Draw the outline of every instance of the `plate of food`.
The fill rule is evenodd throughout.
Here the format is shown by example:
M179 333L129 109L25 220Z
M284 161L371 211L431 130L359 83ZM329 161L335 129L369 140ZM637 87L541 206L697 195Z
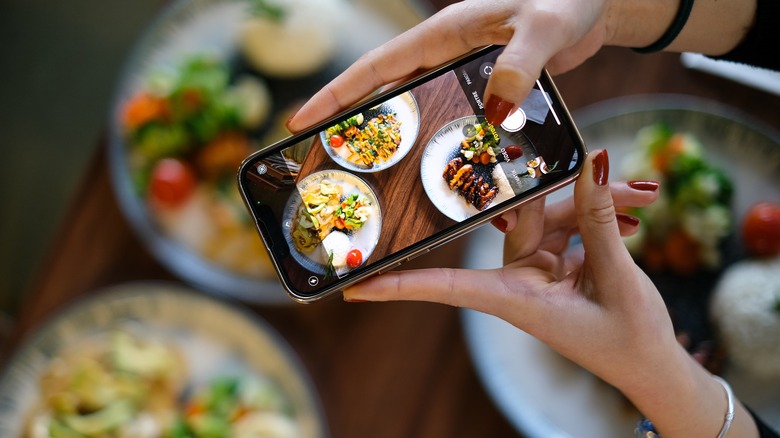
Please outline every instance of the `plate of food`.
M450 122L437 131L426 145L421 162L421 175L425 192L431 201L443 214L456 221L461 221L485 209L490 205L500 203L511 198L515 192L525 191L539 183L534 176L551 170L546 164L541 162L532 143L522 132L509 132L495 128L480 116L468 116ZM513 173L521 178L506 178Z
M780 427L780 323L777 313L780 260L780 134L731 107L686 96L664 95L624 98L598 104L575 113L575 119L586 142L607 148L612 166L611 179L654 179L662 182L658 206L631 212L642 217L642 230L625 242L638 264L648 273L666 301L680 342L713 373L720 374L730 382L737 396L775 429ZM502 411L521 433L528 436L624 437L631 434L641 415L616 390L530 336L493 316L465 310L462 315L469 347L483 383ZM485 227L470 235L469 267L490 268L501 265L502 234ZM571 187L551 196L560 198L571 194Z
M360 172L379 172L392 166L401 160L410 151L416 140L419 131L420 115L416 100L411 92L406 92L362 113L352 116L320 133L320 138L327 153L336 163L349 170Z
M120 206L132 227L157 259L177 275L204 290L259 303L289 303L235 186L235 173L241 161L251 153L290 134L283 125L298 106L361 55L405 29L410 24L347 0L181 0L172 2L144 34L129 57L115 93L108 144L112 180Z
M283 224L286 239L292 255L301 265L313 272L323 275L340 275L363 264L371 255L379 240L382 222L382 214L376 195L365 180L349 172L337 170L324 170L308 175L297 184L297 191L292 194L285 207Z
M0 378L0 435L5 437L76 436L83 437L128 436L140 437L239 436L308 437L326 437L328 433L316 391L302 365L289 346L268 324L244 310L182 287L164 283L130 283L107 288L69 307L40 328L9 360Z

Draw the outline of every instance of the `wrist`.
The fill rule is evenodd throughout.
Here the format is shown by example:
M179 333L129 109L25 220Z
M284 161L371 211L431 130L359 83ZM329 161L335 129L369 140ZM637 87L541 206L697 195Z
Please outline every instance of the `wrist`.
M642 0L609 0L606 10L607 36L605 44L624 47L644 47L651 44L660 38L674 19L680 0L659 0L650 2Z
M725 423L729 404L726 389L681 347L668 359L668 366L656 370L629 382L623 388L619 388L641 413L652 422L661 437L667 438L697 436L710 437L717 437ZM758 432L755 424L750 415L737 399L733 399L734 414L729 436L758 437Z
M695 0L689 18L678 35L666 50L679 52L690 51L713 55L724 54L736 47L743 39L755 21L756 7L756 0ZM680 6L680 0L659 0L650 2L642 0L609 0L606 10L607 33L605 45L628 47L645 47L657 41L671 25Z

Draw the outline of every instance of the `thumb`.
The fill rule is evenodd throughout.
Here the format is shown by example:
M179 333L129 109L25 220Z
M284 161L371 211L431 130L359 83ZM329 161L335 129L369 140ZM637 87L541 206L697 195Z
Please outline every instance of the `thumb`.
M604 273L609 272L613 275L629 262L633 265L633 261L630 256L621 237L614 204L608 183L609 171L609 159L607 150L593 151L587 158L581 174L577 181L574 191L574 198L578 225L586 255L587 261L594 273Z

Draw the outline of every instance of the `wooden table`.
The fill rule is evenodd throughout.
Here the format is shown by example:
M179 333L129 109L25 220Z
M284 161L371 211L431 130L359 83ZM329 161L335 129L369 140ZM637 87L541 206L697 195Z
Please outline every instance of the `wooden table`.
M469 356L457 309L429 303L350 304L333 300L308 306L251 307L257 314L271 323L287 340L302 359L319 392L332 435L336 437L383 437L518 436L516 432L495 406L482 387ZM133 280L150 279L177 280L146 251L119 211L110 182L104 147L100 145L86 175L33 286L28 292L12 343L16 347L43 321L63 305L100 287ZM681 93L708 98L732 105L773 126L780 126L780 98L719 78L685 69L675 54L638 55L626 50L609 48L602 51L585 65L558 78L557 83L570 109L575 112L588 104L619 96L647 93ZM456 241L414 261L414 267L459 264L457 253L463 249L461 242Z

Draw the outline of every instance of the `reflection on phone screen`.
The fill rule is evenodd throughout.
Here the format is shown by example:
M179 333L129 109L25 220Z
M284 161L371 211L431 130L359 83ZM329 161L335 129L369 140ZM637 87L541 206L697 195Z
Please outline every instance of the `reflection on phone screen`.
M389 256L413 252L416 244L448 232L466 220L540 189L547 182L565 178L581 157L572 132L562 124L563 109L539 81L519 108L500 126L493 126L484 119L483 93L496 58L501 53L498 49L391 96L380 104L349 116L312 136L291 144L277 153L252 162L242 181L255 215L278 234L272 248L288 283L303 294L339 280L352 271L361 270Z

